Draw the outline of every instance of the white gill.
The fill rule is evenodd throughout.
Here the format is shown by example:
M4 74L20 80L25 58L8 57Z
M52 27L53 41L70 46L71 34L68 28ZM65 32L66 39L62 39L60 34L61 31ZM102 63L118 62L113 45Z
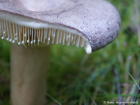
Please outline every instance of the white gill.
M55 44L70 45L76 45L78 47L84 47L87 53L89 54L93 51L92 50L90 45L84 37L71 33L67 32L63 30L61 30L50 28L45 29L45 28L36 29L23 26L18 25L10 22L9 21L1 20L0 18L0 35L1 39L4 39L8 41L13 43L17 43L18 45L22 45L26 47L44 46L47 45Z

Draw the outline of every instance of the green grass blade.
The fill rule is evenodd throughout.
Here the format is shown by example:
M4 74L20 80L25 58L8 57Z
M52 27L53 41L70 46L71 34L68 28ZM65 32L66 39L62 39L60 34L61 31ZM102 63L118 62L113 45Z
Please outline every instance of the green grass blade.
M132 78L139 89L140 91L140 87L139 86L133 77L125 68L120 66L116 64L112 64L119 67L120 68L121 68L127 72L131 78Z
M63 105L60 103L48 94L46 92L45 94L53 100L59 105Z

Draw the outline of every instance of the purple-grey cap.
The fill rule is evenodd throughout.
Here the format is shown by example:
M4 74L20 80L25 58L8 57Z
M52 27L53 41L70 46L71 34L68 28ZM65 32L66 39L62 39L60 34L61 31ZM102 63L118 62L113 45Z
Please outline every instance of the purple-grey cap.
M104 0L47 0L43 3L37 2L40 0L0 0L0 35L1 39L4 39L12 43L15 43L22 46L29 47L44 46L52 44L75 45L78 47L84 47L87 53L90 54L90 53L103 47L112 42L117 36L119 32L121 23L120 21L120 17L115 7L111 4ZM36 5L38 5L42 6L42 8L38 8L38 6Z

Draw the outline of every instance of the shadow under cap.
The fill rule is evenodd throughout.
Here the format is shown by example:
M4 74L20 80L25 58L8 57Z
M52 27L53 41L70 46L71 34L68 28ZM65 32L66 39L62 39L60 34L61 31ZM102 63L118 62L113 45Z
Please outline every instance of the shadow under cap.
M102 0L66 0L68 1L61 0L61 1L57 6L55 2L60 2L57 0L53 0L50 5L51 8L44 8L41 10L36 10L35 12L33 8L29 8L24 3L23 5L23 1L15 2L18 0L0 0L0 14L4 14L5 15L0 15L0 19L15 23L21 26L29 27L35 29L45 28L44 29L50 28L59 30L59 29L69 33L74 34L80 36L86 40L89 48L85 49L87 50L89 49L88 53L91 53L90 48L93 51L97 50L105 46L113 41L117 36L119 32L120 28L120 17L115 7L106 1ZM53 4L54 1L54 6Z

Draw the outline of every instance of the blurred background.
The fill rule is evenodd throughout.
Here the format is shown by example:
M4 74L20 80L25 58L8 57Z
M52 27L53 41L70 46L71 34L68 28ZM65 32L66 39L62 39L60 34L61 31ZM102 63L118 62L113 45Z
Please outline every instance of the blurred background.
M93 53L89 55L84 51L84 48L78 48L74 46L54 45L51 46L51 53L48 71L47 75L47 91L46 96L47 100L46 105L59 105L55 100L56 100L63 105L100 105L107 104L106 101L113 102L118 101L118 99L124 102L128 101L129 102L134 100L132 99L136 96L138 89L138 85L140 82L140 52L139 44L140 40L138 40L139 33L140 29L139 27L140 1L138 0L107 0L110 2L117 8L120 14L121 18L121 30L117 38L110 44L104 48ZM10 46L9 42L4 41L0 40L0 105L9 105L9 97L10 89L9 91L10 79ZM129 103L125 105L130 105ZM140 105L140 100L136 100L139 101Z

